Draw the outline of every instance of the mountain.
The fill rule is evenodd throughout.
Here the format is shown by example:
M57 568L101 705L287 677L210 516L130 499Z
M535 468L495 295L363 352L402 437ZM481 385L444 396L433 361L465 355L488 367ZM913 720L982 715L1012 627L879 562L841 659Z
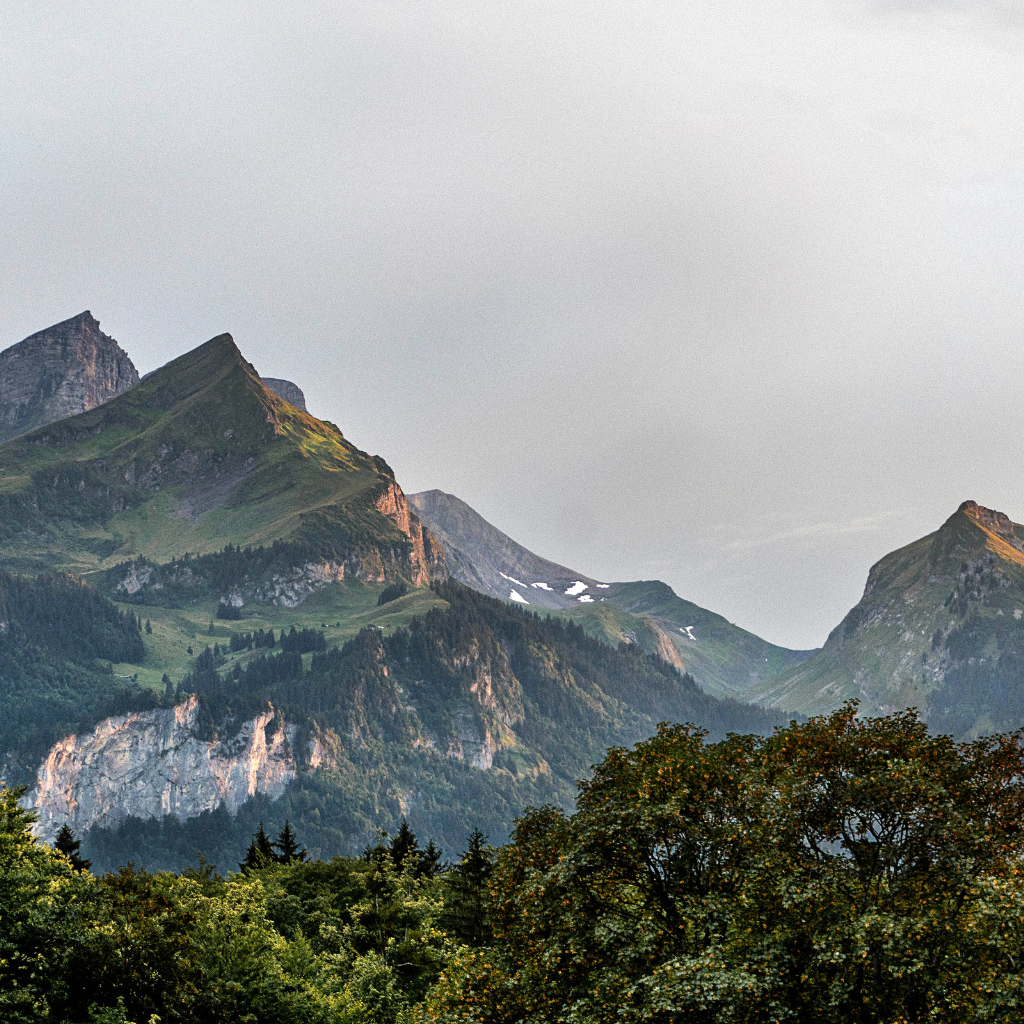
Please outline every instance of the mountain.
M446 577L443 554L411 512L388 464L353 447L334 425L313 418L269 391L226 333L166 365L127 392L90 411L48 425L0 445L0 563L17 570L66 569L81 573L122 566L119 586L129 594L147 586L153 567L189 555L219 552L228 544L256 548L277 544L274 570L282 586L317 588L320 583L348 575L377 580L401 576L416 584ZM244 573L236 580L220 579L221 597L239 607L270 580L247 579Z
M618 651L586 636L578 626L536 617L454 583L434 585L442 604L390 633L365 628L343 645L302 657L283 635L283 651L250 652L244 641L202 651L191 671L167 694L55 742L42 759L28 802L40 812L43 833L50 836L66 820L86 840L84 850L102 868L133 858L152 866L183 866L198 848L219 861L238 859L258 818L278 828L288 817L314 856L357 851L381 826L393 830L404 815L415 828L453 850L476 825L500 840L526 805L571 804L576 784L610 745L629 744L651 733L659 720L696 721L720 736L729 731L769 732L782 717L708 695L659 659L634 650Z
M932 727L966 737L1024 725L1024 527L1012 523L1005 514L966 500L937 531L885 556L870 570L862 599L830 634L824 646L799 666L752 689L750 699L766 707L784 707L811 715L831 710L847 699L859 699L863 713L888 713L912 706L920 708Z
M95 408L137 384L140 376L128 356L112 338L100 331L98 321L86 310L77 316L36 333L0 353L0 442L27 432L34 428Z
M285 401L291 404L303 412L307 412L304 394L302 390L294 383L285 379L261 377L262 383L270 390Z
M571 804L579 780L610 746L633 743L665 719L693 721L713 732L770 731L782 715L704 694L691 678L634 643L618 648L599 642L570 620L544 619L449 581L443 551L411 508L385 460L357 450L333 424L315 419L268 388L227 335L220 335L153 373L106 404L0 443L0 779L25 785L46 837L68 821L99 869L127 861L180 868L200 849L223 864L238 862L259 819L276 831L289 819L314 855L357 851L382 828L393 830L405 815L416 830L455 851L476 825L500 840L526 805ZM654 623L616 608L613 614L639 631ZM562 615L615 606L575 601Z
M633 643L690 673L705 690L719 696L737 696L759 681L770 678L807 658L811 652L790 650L772 645L714 613L677 596L668 585L658 581L604 583L536 555L487 522L465 502L438 489L410 495L408 500L443 548L452 577L480 592L516 603L559 612L581 623L588 632L612 643Z

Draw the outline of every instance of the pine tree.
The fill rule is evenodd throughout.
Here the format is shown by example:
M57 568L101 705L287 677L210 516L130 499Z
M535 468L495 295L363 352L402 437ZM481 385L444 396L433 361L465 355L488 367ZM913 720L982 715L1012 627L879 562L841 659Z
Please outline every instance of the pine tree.
M276 862L282 864L290 864L294 862L301 862L306 860L307 854L305 849L299 849L296 835L287 818L284 826L272 845L280 852L275 857Z
M151 635L153 631L152 628L151 622L148 618L145 622L145 631L147 635Z
M444 853L435 843L432 838L420 855L420 860L417 872L417 876L433 879L442 873L443 869L441 859Z
M409 826L407 820L403 818L400 828L389 844L389 851L396 871L401 872L407 859L411 856L415 862L418 858L419 850L416 837Z
M262 820L259 825L258 832L254 834L253 839L247 850L245 860L238 865L240 869L244 874L251 870L259 870L274 863L277 859L273 849L273 844L265 832Z
M492 852L486 845L487 836L476 828L467 839L468 847L461 860L446 876L444 907L441 923L443 928L451 933L462 943L474 946L487 945L492 937L488 911L488 882L493 870Z
M79 852L81 845L81 841L76 839L74 833L65 821L58 832L52 847L64 854L69 858L73 867L76 871L88 870L91 866L91 861L80 856Z
M164 672L161 682L165 685L164 698L167 703L173 702L175 695L175 691L174 686L168 674Z

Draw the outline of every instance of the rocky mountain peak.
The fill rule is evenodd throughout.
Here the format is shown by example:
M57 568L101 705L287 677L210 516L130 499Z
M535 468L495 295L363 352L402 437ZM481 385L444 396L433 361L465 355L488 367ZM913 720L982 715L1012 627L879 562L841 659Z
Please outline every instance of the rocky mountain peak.
M103 333L97 321L87 309L76 316L34 334L0 353L0 442L15 437L32 429L93 409L139 383L139 374L130 359L113 338Z
M1014 536L1013 524L1005 513L983 507L971 500L963 502L957 511L965 513L981 526L1002 537L1012 540Z
M929 557L930 571L953 571L965 560L969 561L985 551L994 556L1020 564L1024 550L1024 536L1019 536L1014 524L1005 513L982 506L975 501L969 500L963 502L952 516L935 533Z
M294 383L285 379L261 377L262 383L270 390L278 396L303 412L308 412L306 405L303 391Z

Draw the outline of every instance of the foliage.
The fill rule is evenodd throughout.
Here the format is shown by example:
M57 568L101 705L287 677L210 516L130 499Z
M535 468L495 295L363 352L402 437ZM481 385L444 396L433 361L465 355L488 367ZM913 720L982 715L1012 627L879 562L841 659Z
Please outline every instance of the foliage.
M556 807L533 810L520 820L512 843L501 851L491 888L493 948L460 957L431 996L426 1019L442 1021L764 1021L874 1022L1019 1020L1024 889L1020 870L1024 757L1017 734L964 745L930 735L914 713L861 721L849 705L831 716L781 730L771 739L734 736L712 745L693 727L666 727L632 750L614 749L582 788L576 812L568 819Z
M76 838L69 825L65 822L58 831L53 843L54 850L64 854L70 861L74 870L79 871L88 870L91 866L91 861L80 855L81 841Z
M182 875L152 874L129 865L102 878L73 870L64 855L35 840L30 831L34 817L18 805L19 791L0 789L0 1018L7 1024L142 1022L285 1024L412 1024L412 1010L450 961L456 946L435 924L442 905L441 882L396 871L387 852L368 861L336 858L328 863L303 861L294 832L286 828L277 838L278 855L261 866L224 880L206 863Z
M398 599L402 597L408 592L408 588L404 581L400 580L384 588L378 596L377 605L379 607Z

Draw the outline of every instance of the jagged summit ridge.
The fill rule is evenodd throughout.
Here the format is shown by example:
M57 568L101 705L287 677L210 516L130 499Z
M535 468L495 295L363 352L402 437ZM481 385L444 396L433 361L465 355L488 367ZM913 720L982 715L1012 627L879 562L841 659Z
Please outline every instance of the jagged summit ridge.
M334 425L311 416L268 389L227 332L213 338L148 375L137 386L97 408L39 428L0 447L0 499L8 512L0 536L16 541L43 527L46 547L34 549L34 565L85 570L99 564L92 552L110 550L104 558L121 560L142 555L159 560L222 549L226 543L257 546L288 540L315 554L317 578L342 578L347 572L375 580L398 574L418 584L447 577L443 554L411 512L389 466L352 445Z
M34 428L90 410L121 394L139 382L139 374L128 356L112 338L102 332L98 322L87 309L76 316L31 335L0 353L0 442L18 436Z

